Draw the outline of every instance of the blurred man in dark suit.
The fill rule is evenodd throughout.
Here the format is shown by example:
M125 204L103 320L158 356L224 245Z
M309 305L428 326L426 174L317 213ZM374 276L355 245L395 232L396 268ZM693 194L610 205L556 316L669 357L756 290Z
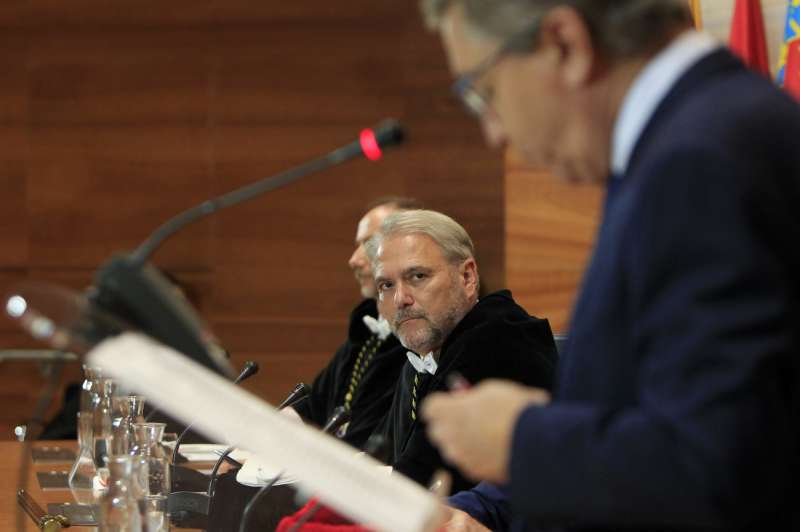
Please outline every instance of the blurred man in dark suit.
M800 513L794 494L800 473L800 357L800 216L796 213L800 202L800 108L767 80L751 72L705 34L694 32L685 0L425 0L429 22L439 30L456 80L455 90L480 119L490 145L510 144L532 164L547 166L565 180L607 182L607 199L594 253L578 298L552 401L543 391L496 380L459 394L436 394L422 407L430 435L445 456L473 477L506 484L505 488L474 492L473 502L463 505L491 528L492 511L510 500L515 515L535 525L574 530L798 530ZM477 523L462 519L458 527L477 527Z

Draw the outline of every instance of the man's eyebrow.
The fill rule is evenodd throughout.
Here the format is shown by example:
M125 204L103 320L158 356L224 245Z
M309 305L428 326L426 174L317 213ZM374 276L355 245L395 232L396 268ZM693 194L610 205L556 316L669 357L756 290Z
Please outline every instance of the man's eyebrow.
M434 270L431 268L419 265L415 265L405 269L402 273L403 277L416 273L429 273Z

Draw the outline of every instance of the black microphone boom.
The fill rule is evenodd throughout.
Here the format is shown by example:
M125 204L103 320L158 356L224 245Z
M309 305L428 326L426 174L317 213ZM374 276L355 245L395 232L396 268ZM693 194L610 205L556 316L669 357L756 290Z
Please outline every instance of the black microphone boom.
M308 175L337 165L362 155L372 158L383 148L399 144L406 138L404 132L397 120L387 119L377 126L370 134L363 132L360 139L333 151L324 156L295 167L277 175L266 178L202 203L172 218L160 227L130 256L134 264L143 264L163 241L180 229L198 219L209 215L219 210L254 198L269 191L282 187Z

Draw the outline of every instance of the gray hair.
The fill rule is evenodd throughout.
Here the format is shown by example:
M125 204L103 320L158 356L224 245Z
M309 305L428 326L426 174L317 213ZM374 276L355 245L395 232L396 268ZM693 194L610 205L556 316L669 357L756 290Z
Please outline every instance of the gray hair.
M431 238L441 249L445 258L450 262L457 263L474 257L474 245L465 229L453 219L439 212L428 210L411 210L397 212L390 215L384 220L379 231L364 244L369 258L374 264L381 244L389 237L417 234L422 234Z
M625 58L649 52L664 42L670 32L679 27L691 24L692 19L687 0L420 0L422 12L429 27L434 30L438 29L443 15L451 6L462 5L470 27L479 35L504 41L522 32L552 8L561 5L571 7L581 14L587 25L597 46L611 58ZM520 52L529 50L514 50Z

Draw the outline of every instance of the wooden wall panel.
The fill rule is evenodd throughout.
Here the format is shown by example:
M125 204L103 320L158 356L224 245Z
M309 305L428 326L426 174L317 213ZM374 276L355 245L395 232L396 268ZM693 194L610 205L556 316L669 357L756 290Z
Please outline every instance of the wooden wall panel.
M356 161L255 200L186 229L159 249L152 261L176 275L239 366L247 359L259 360L264 370L247 387L275 401L300 380L310 380L344 337L348 313L360 297L346 262L352 252L355 227L366 203L382 194L412 195L462 221L476 241L484 287L490 291L504 286L502 156L484 149L479 130L449 93L450 78L437 37L426 32L415 6L386 0L253 2L242 0L178 0L167 3L144 0L111 4L100 0L25 0L0 3L0 227L0 290L3 294L19 280L51 281L80 290L90 284L94 269L115 252L132 249L168 217L208 197L286 169L354 139L360 130L390 115L398 118L408 127L410 142L378 162ZM29 409L41 383L34 373L0 365L0 438L8 438L10 425ZM0 321L0 349L36 345L4 317ZM3 382L19 379L29 396L3 396Z
M594 241L602 194L602 186L586 184L577 185L559 181L546 171L531 169L509 154L506 173L506 279L517 299L531 314L549 319L554 332L566 333L568 329L570 310Z

